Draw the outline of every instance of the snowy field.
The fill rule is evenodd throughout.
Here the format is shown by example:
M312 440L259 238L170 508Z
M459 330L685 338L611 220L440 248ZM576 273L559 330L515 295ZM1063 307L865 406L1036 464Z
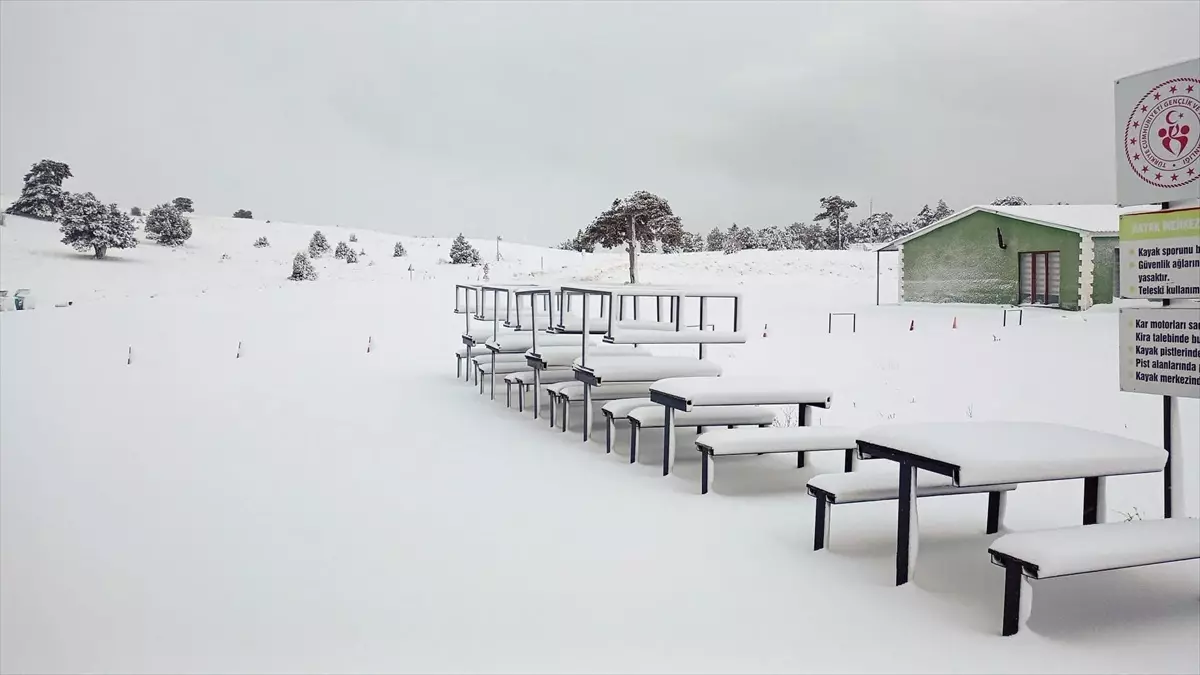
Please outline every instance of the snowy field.
M51 225L11 217L0 231L0 288L33 288L40 308L0 315L0 668L14 673L73 672L1118 672L1200 672L1200 565L1191 562L1036 582L1029 628L1010 638L999 636L1003 572L988 562L984 495L921 500L921 559L912 585L893 587L895 503L851 505L836 509L830 550L812 552L813 503L803 485L815 473L840 470L840 456L816 456L801 470L790 456L719 459L713 494L698 495L699 458L682 450L673 476L663 478L655 451L628 466L623 431L617 455L604 455L602 428L590 445L492 401L452 376L462 317L452 314L454 282L477 280L481 270L442 265L450 240L401 238L411 257L391 258L395 235L356 230L367 256L357 266L326 258L316 282L286 282L292 256L306 245L312 226L196 217L194 238L178 251L147 243L100 261L70 252ZM757 252L644 256L644 281L737 285L745 294L750 343L709 350L730 375L796 376L835 389L834 407L818 414L819 423L864 426L896 421L990 419L1053 420L1161 443L1161 400L1117 391L1117 313L1110 306L1079 313L1026 309L1023 326L1002 327L1000 307L896 305L893 261L885 256L883 307L875 307L875 255L865 253ZM502 244L505 262L491 264L492 280L623 280L623 258ZM1008 500L1007 526L1019 530L1079 523L1082 483L1023 484ZM1160 475L1110 479L1107 518L1162 516ZM1184 400L1187 512L1200 512L1200 409ZM857 311L857 333L844 320L827 334L827 311ZM325 227L331 245L350 231ZM485 260L494 257L494 242L480 242ZM272 248L250 247L263 234Z

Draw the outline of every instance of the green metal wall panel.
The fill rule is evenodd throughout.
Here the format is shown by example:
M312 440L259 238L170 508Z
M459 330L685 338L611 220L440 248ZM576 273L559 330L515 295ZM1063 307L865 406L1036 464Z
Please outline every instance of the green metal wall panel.
M1077 233L1043 226L990 213L978 212L903 244L903 297L905 301L995 304L1018 304L1019 276L1018 254L1022 252L1061 251L1060 286L1061 306L1066 309L1079 309L1079 266L1081 238ZM996 229L1001 230L1006 248L1000 249Z
M1093 237L1094 247L1094 271L1092 304L1099 304L1112 303L1115 290L1115 277L1116 271L1115 256L1119 240L1118 236L1102 237Z

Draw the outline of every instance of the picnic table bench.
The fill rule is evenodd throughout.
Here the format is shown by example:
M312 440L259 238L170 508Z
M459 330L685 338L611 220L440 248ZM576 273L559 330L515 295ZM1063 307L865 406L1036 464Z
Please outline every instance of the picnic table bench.
M711 431L700 435L696 440L697 449L702 453L701 494L707 494L715 473L715 457L728 456L797 453L797 468L805 467L805 455L810 452L835 451L843 452L847 455L846 471L851 471L853 464L849 457L856 452L856 429L832 426L811 426L804 425L797 427L773 427L756 429L750 428ZM801 422L806 423L811 420L802 417ZM681 417L689 413L677 413Z

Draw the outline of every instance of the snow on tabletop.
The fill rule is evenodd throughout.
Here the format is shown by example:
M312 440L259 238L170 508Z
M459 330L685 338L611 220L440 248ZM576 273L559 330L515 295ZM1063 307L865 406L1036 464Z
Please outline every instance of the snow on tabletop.
M652 390L687 400L692 405L775 405L809 403L813 404L828 403L832 400L832 390L789 381L784 377L741 377L676 377L656 382Z
M686 357L661 356L645 357L611 357L603 356L587 359L586 369L602 381L647 381L652 382L665 378L687 375L717 377L723 372L722 366L712 361ZM577 360L576 367L582 367Z
M818 426L814 427L776 427L757 429L724 429L707 432L697 436L696 443L712 450L714 454L744 454L803 451L856 449L858 429L849 427Z
M601 408L612 417L616 419L625 419L631 411L644 406L652 405L650 398L640 397L638 398L621 399L610 401Z
M815 476L808 481L808 485L834 495L837 503L848 503L897 499L899 492L899 474L898 465L888 462L890 470L872 470L822 474ZM918 496L928 496L954 494L963 490L975 490L983 488L957 488L949 477L924 471L917 471ZM1015 484L989 486L997 490L1011 490L1017 488Z
M622 398L646 396L649 385L648 381L638 383L620 383L591 387L591 394L594 401L624 399ZM584 383L577 382L570 386L564 387L559 390L559 394L571 401L582 401L584 396Z
M651 330L627 330L615 328L610 334L611 342L621 344L738 344L747 342L747 333L743 331L738 332L730 331L703 331L695 329L685 329L677 331Z
M680 412L675 415L675 423L680 426L690 426L728 424L770 424L774 422L776 414L773 409L754 406L706 406L696 408L687 412ZM637 421L642 427L652 427L663 426L665 419L665 407L660 405L653 405L636 409L629 414L629 418Z
M564 382L575 381L574 372L567 368L542 369L538 381L543 385ZM514 374L517 380L524 384L534 384L534 371L530 370Z
M1172 518L1168 519L1138 520L1012 533L1000 537L991 544L990 549L1038 566L1037 579L1087 572L1200 558L1200 520L1193 518Z
M1112 434L1049 422L980 421L976 422L939 422L883 425L866 429L858 436L858 440L960 467L959 485L979 485L1014 482L1018 483L1101 476L1156 472L1163 469L1168 454L1162 447Z

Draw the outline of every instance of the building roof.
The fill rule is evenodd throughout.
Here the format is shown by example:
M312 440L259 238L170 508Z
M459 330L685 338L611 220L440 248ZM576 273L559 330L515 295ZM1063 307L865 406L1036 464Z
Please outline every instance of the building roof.
M1157 206L1120 207L1113 205L1045 205L1007 206L977 205L957 212L943 219L879 247L877 251L896 251L904 243L979 212L985 212L1021 220L1035 224L1090 235L1117 235L1119 227L1119 215L1123 213L1141 212L1159 210Z

